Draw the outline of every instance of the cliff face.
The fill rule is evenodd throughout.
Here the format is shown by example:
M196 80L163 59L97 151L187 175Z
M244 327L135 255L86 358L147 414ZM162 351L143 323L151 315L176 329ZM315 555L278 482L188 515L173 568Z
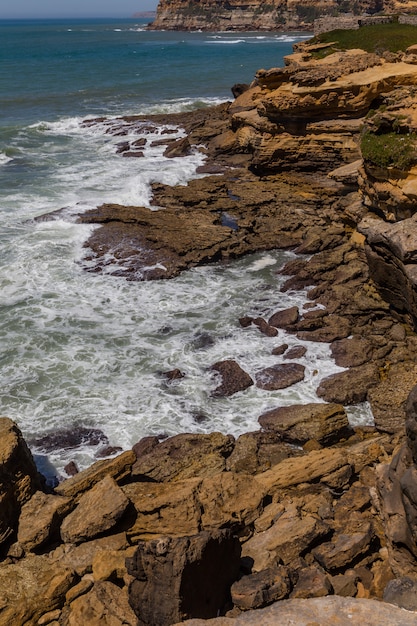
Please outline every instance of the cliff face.
M160 0L155 21L148 28L155 30L235 30L239 31L250 30L311 30L313 21L322 16L333 16L341 13L352 12L356 14L375 13L384 10L394 11L397 4L395 0L390 2L384 0L267 0L193 0ZM407 10L402 3L401 11ZM414 8L417 3L411 2Z

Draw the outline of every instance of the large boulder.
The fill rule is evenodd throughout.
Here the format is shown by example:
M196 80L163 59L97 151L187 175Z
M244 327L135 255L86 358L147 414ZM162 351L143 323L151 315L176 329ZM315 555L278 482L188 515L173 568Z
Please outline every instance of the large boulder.
M249 374L243 370L237 362L231 359L217 362L211 366L211 370L220 374L221 380L220 384L215 389L212 393L213 396L222 397L229 396L244 390L253 385L253 381Z
M211 532L204 531L193 536L177 538L165 537L146 542L140 542L133 557L127 560L128 573L133 577L129 590L129 601L140 621L147 626L170 626L175 622L193 617L208 618L217 616L219 611L223 611L230 599L230 587L238 579L240 560L240 544L238 539L224 529Z
M132 468L132 477L142 480L148 479L159 482L179 480L218 473L225 469L226 459L233 450L234 440L232 436L219 433L201 434L192 434L184 433L169 438L159 443L146 454L139 456Z
M303 444L310 440L316 440L324 445L333 443L342 437L350 433L349 422L343 406L339 404L310 403L303 405L291 405L287 407L280 407L271 410L260 416L258 420L263 429L278 433L284 440L292 443Z

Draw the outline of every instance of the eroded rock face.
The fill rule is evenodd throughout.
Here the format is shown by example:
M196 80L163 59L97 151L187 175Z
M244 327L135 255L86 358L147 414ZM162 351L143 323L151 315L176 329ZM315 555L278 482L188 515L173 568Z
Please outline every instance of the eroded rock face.
M205 618L216 617L229 600L231 584L238 578L240 559L240 541L224 530L211 533L203 531L197 535L173 539L166 537L147 542L140 542L134 556L128 560L128 573L135 578L129 586L129 601L142 623L151 626L169 626L175 622L184 620L191 616Z

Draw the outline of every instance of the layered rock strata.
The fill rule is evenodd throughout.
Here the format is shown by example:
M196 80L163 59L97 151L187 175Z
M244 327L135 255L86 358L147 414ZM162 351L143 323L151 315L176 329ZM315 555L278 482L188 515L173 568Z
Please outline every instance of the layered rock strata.
M369 20L364 14L373 14L383 11L391 13L414 13L417 7L417 3L413 0L406 3L390 0L362 0L342 3L335 0L326 1L320 0L274 0L268 3L257 0L246 1L238 0L214 2L213 0L160 0L157 9L156 18L148 27L154 30L192 30L225 31L271 30L312 30L314 21L325 16L331 21L327 29L343 28L347 19L350 27L358 23L344 15L353 13ZM334 15L339 15L340 25L338 23Z

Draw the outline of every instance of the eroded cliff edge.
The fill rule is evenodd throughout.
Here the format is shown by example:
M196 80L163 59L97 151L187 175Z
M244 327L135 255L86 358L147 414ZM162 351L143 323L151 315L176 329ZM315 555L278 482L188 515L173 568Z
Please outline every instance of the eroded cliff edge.
M148 27L153 30L204 30L213 31L306 30L313 30L313 23L315 19L327 17L372 14L383 12L392 14L416 12L417 4L414 0L407 2L399 2L395 0L335 0L272 0L267 2L262 0L233 0L229 1L205 0L160 0L157 9L156 18Z
M360 51L338 52L316 61L313 48L304 47L288 59L286 67L259 71L254 84L229 105L175 119L187 129L187 138L172 142L166 137L167 153L177 156L199 148L207 153L206 171L217 171L182 188L154 185L154 202L165 211L106 205L78 219L102 224L90 241L89 257L98 272L107 258L106 247L118 243L119 256L134 279L163 278L199 263L237 256L250 250L284 246L307 254L281 270L289 277L285 289L309 286L310 307L278 311L268 319L241 317L241 328L265 333L277 358L287 348L273 344L277 328L284 328L302 339L329 342L336 362L347 369L319 385L317 402L295 407L279 407L259 417L260 430L237 438L219 434L145 438L132 450L100 463L47 490L14 423L1 419L2 456L0 466L1 508L0 624L110 625L166 625L192 618L213 618L220 612L217 624L260 623L253 611L261 608L263 623L276 623L290 609L294 623L349 624L354 614L362 623L417 623L415 596L417 573L416 418L417 344L415 325L413 267L414 97L417 74L414 52L380 55ZM217 393L242 393L252 382L234 362L212 364L222 378ZM375 427L351 429L344 406L368 399L375 418ZM134 237L165 269L146 276L149 259L135 258ZM108 120L113 133L143 122L141 118ZM260 376L260 384L282 385L282 369ZM119 155L135 152L136 146L124 144ZM296 366L297 354L288 358ZM388 282L394 267L396 279Z

